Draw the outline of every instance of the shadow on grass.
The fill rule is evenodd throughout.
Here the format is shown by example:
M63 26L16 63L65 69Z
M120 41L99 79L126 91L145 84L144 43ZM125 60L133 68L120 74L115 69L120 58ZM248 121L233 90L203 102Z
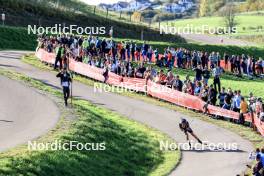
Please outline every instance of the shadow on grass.
M0 169L0 174L9 175L58 175L65 175L69 176L74 175L82 176L93 175L101 176L112 175L128 176L139 175L147 175L161 163L162 163L164 159L158 146L158 141L153 139L156 137L146 137L146 131L136 130L133 122L127 123L115 117L111 117L113 114L103 110L95 108L94 106L78 104L74 106L78 109L77 115L80 115L79 119L72 126L68 133L63 135L60 139L64 142L71 141L77 141L84 144L87 143L98 143L105 142L106 149L103 151L93 151L79 150L65 151L61 150L55 151L41 151L31 152L27 155L22 157L18 156L8 158L8 164L6 165L6 169ZM104 117L108 114L109 118Z

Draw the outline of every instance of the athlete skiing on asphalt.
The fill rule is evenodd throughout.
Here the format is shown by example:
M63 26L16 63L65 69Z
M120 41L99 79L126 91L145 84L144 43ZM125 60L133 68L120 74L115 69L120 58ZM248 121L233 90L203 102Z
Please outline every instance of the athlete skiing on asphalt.
M67 101L70 95L70 85L72 81L71 75L70 74L67 70L67 68L65 68L60 72L58 73L56 77L59 77L61 79L61 83L63 90L64 98L65 106L69 105L68 104L68 102Z
M191 144L189 140L189 136L188 132L189 133L201 144L202 144L202 141L194 134L192 129L190 127L189 122L185 119L184 118L180 121L182 122L179 124L180 129L185 133L187 141L189 142L189 146L191 147Z

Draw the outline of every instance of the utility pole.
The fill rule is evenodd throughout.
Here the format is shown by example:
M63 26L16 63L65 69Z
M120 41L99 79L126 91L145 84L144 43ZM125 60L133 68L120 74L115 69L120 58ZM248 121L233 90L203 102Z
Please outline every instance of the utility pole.
M57 4L56 5L58 10L59 6L59 0L57 0Z
M149 21L149 29L151 26L151 18Z
M41 18L38 19L39 26L41 26Z
M161 23L159 18L158 17L159 25L159 29L160 31Z
M1 15L2 23L3 27L5 24L5 14L3 13Z
M108 17L108 7L107 9L106 20Z

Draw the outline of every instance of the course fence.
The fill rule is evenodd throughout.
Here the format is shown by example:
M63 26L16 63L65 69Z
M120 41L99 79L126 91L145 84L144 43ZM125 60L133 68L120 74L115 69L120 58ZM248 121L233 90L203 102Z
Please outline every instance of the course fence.
M204 112L204 105L207 104L198 97L181 92L167 87L163 85L157 84L149 80L147 82L145 79L133 78L123 78L123 77L110 72L108 77L107 83L112 85L129 89L139 92L143 92L153 97L164 100L171 103L184 107L202 112ZM78 62L72 59L69 59L69 69L74 72L101 82L104 81L103 71L104 70L81 62ZM207 105L207 113L214 115L220 116L235 120L239 120L239 113L229 110L223 109L219 107L211 105ZM258 118L256 114L248 113L245 116L245 121L253 124L261 134L264 137L264 123ZM43 49L39 49L35 54L41 61L46 63L53 64L55 63L55 53L49 53Z

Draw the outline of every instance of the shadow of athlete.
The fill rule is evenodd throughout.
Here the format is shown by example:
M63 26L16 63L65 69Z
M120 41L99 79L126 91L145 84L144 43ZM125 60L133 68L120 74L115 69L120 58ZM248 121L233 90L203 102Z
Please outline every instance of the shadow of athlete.
M201 144L202 144L202 141L195 135L193 131L190 127L189 122L185 119L184 118L181 120L181 124L180 122L179 126L182 132L183 131L185 133L187 141L189 142L189 146L191 147L191 144L189 140L189 136L188 132L189 133Z

